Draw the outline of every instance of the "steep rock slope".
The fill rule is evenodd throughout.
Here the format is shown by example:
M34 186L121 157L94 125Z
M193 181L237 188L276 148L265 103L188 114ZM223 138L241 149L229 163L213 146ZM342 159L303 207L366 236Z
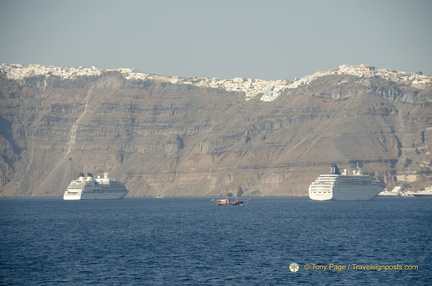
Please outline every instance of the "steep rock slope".
M81 171L99 174L105 171L125 182L130 191L130 196L219 196L227 192L248 195L306 195L308 185L321 173L327 172L329 163L336 162L342 168L352 168L358 163L368 172L378 177L384 186L394 184L397 173L418 168L400 161L415 153L420 163L428 154L432 136L432 96L430 84L424 85L420 88L379 77L362 77L351 75L325 75L293 88L285 88L279 96L268 102L261 101L259 96L245 100L245 93L189 84L180 84L158 79L128 79L119 71L105 71L99 74L66 79L52 74L28 76L18 79L10 79L4 72L0 79L0 153L0 174L1 196L61 196L69 182ZM426 163L421 166L426 176L430 170ZM423 183L430 183L430 177L423 176Z

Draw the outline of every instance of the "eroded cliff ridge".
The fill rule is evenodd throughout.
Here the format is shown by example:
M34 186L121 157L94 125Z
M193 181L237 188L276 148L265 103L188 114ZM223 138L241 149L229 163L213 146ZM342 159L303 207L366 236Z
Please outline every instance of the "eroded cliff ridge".
M343 66L306 77L293 82L235 78L231 80L168 77L141 73L128 69L106 70L94 68L66 68L50 66L0 64L0 196L61 196L69 182L81 172L90 172L96 175L107 172L125 182L130 191L129 196L221 196L227 192L253 196L274 196L307 195L307 187L319 174L328 172L329 163L337 162L341 169L353 169L358 162L364 171L374 175L387 187L406 182L417 188L431 185L432 105L432 85L430 76L379 69L369 66Z

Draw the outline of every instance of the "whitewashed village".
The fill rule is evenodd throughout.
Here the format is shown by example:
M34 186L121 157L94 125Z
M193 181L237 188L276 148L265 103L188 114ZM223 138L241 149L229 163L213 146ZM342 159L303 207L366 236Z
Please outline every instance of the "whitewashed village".
M432 83L432 76L423 75L419 73L399 72L386 69L378 69L372 66L363 64L355 66L346 65L342 65L336 68L325 71L318 72L295 80L291 82L286 80L267 80L236 77L232 79L204 78L184 78L176 76L165 76L157 75L135 71L134 68L100 69L93 66L89 68L80 66L79 68L72 67L46 66L34 64L28 65L2 63L0 66L0 72L6 73L6 78L19 80L25 77L38 76L42 75L49 76L51 75L60 77L64 79L71 79L83 76L98 76L105 72L116 71L124 75L127 80L152 80L164 82L169 82L173 84L184 84L212 88L220 88L229 91L245 92L245 100L249 100L259 95L261 101L269 102L275 100L286 89L290 89L305 85L320 77L332 75L350 75L360 77L372 77L377 76L388 80L413 86L420 89L424 88L426 84Z

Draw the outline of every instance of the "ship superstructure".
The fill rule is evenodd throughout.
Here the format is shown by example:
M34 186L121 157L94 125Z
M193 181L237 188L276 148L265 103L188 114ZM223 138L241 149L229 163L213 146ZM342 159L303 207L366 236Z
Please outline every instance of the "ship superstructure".
M309 197L313 200L318 200L322 201L327 200L372 200L380 193L379 181L374 179L370 176L362 173L361 169L357 165L357 170L352 171L351 176L348 170L346 170L341 174L336 164L331 165L330 173L321 175L309 186Z
M93 174L88 173L86 177L82 172L77 179L72 181L69 185L64 193L64 200L68 200L107 199L121 199L125 197L128 192L124 184L117 179L108 177L108 173L104 173L104 177L101 179L99 175L95 180L92 175Z

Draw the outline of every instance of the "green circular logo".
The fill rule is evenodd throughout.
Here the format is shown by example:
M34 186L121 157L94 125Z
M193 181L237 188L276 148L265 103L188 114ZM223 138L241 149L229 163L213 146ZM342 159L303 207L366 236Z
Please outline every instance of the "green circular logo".
M293 262L289 265L289 269L291 272L295 272L299 271L299 265L297 263Z

